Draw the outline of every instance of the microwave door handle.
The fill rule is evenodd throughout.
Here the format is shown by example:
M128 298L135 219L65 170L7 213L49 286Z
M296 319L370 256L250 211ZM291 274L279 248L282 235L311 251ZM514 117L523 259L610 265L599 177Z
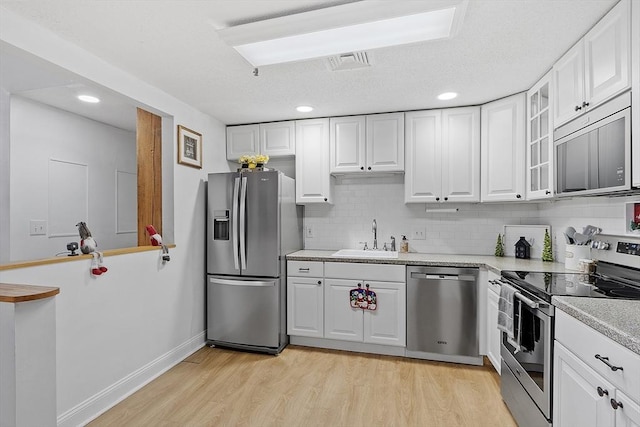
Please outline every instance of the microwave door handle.
M246 177L242 177L242 180L240 196L240 252L241 267L243 271L247 268L246 251L246 201L247 179Z
M235 178L233 194L232 207L233 212L232 217L233 218L232 237L233 250L234 266L235 270L239 270L239 264L238 243L239 245L238 236L238 213L240 178Z

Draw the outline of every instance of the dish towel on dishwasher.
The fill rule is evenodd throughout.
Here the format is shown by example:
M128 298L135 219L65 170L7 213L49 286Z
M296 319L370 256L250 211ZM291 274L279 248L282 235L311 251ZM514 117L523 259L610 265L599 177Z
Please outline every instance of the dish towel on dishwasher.
M500 296L498 306L498 318L497 327L499 329L507 334L507 341L514 346L517 353L520 349L520 340L519 335L520 328L516 326L516 322L520 321L521 315L520 311L521 307L518 303L518 313L515 312L517 290L508 284L503 283L501 286Z

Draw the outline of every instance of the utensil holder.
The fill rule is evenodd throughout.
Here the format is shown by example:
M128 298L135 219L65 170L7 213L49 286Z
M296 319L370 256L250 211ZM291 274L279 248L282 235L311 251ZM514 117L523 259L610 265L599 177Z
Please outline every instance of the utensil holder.
M571 245L567 244L565 252L565 268L571 270L579 271L580 269L579 263L581 259L590 259L590 246L586 245Z

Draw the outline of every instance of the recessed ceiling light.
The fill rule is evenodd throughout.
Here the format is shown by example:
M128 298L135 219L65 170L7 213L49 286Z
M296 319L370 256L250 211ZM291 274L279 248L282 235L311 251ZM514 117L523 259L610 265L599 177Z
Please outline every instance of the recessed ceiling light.
M304 105L302 106L298 106L296 109L298 112L305 113L313 111L313 107L309 106L304 106Z
M446 92L441 94L436 97L440 100L448 100L456 98L458 95L457 93L453 92Z
M80 95L79 94L78 99L84 102L91 103L99 103L100 101L100 99L94 96L88 95Z

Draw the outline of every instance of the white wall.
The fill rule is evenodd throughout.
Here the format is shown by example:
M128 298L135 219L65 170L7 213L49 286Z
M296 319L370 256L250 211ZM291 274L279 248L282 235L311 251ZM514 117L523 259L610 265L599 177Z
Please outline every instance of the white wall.
M9 242L10 224L9 220L10 176L9 158L10 154L9 134L10 130L9 124L10 110L10 96L4 89L0 88L0 264L9 262Z
M96 278L89 276L89 260L28 268L0 271L0 282L60 286L61 292L57 297L57 412L60 425L78 425L100 412L191 351L204 344L205 316L205 182L207 173L228 171L230 167L225 158L225 129L223 124L144 82L122 71L51 33L3 9L0 15L0 39L128 97L142 107L163 117L163 129L167 120L173 123L163 143L163 181L171 181L162 189L174 188L172 212L165 208L163 221L174 218L171 261L163 267L159 261L159 251L114 256L104 259L109 271ZM203 166L201 170L176 164L176 136L175 127L178 123L203 134Z
M135 177L137 173L136 142L135 132L127 131L14 95L11 100L11 127L10 135L11 153L10 256L10 262L52 257L66 250L66 243L80 240L75 225L82 220L86 223L101 250L137 246L137 186ZM51 161L77 169L85 169L89 179L86 184L84 175L68 177L61 187L78 185L81 191L72 191L72 198L64 200L62 204L71 216L55 215L53 196L58 192L65 192L65 188L55 188L50 176L53 172L50 166ZM116 204L116 170L133 182L124 188L125 194L134 203ZM30 220L43 220L47 222L47 235L30 235ZM55 236L64 230L64 236ZM122 232L117 233L117 225Z
M503 224L536 224L538 220L537 205L520 203L504 204L456 203L428 204L405 204L403 176L373 178L338 178L334 190L334 205L308 205L305 209L305 227L312 226L314 238L305 237L305 249L333 249L362 247L358 242L365 241L372 247L372 222L375 217L377 222L379 249L383 242L390 242L390 235L395 236L398 249L401 235L407 235L410 251L428 253L446 253L493 254L498 234L503 232ZM459 208L457 213L425 213L425 208ZM412 240L413 230L425 231L425 240Z
M602 196L598 197L585 197L548 202L538 203L539 218L542 223L551 224L554 237L558 249L554 247L556 258L559 262L564 262L566 245L563 233L568 226L572 226L580 233L585 225L591 225L602 228L604 234L619 235L626 235L626 220L625 207L628 202L640 202L640 195L635 196L619 197Z
M580 231L589 224L602 228L604 234L625 234L625 202L640 201L640 196L614 197L585 197L573 199L563 199L549 202L428 204L404 204L403 178L398 176L374 178L338 178L334 190L334 205L306 205L304 227L311 227L315 237L305 237L304 249L319 249L336 250L342 248L361 248L360 241L367 241L372 248L372 220L376 218L378 229L378 246L390 241L390 235L396 236L397 248L402 234L408 235L410 251L428 253L458 253L490 255L494 253L497 235L503 232L505 225L525 225L538 224L551 226L553 249L556 260L564 263L565 242L562 232L570 225ZM457 213L425 213L425 207L433 209L442 208L459 208ZM414 230L425 230L425 240L412 240L411 235Z

